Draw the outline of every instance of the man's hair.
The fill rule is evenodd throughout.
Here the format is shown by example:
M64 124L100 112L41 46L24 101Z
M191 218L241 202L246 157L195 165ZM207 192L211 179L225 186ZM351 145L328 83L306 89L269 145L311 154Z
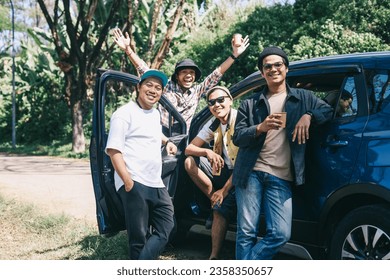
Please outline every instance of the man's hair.
M341 99L345 100L352 99L353 99L353 95L348 91L344 89L343 90L341 95Z

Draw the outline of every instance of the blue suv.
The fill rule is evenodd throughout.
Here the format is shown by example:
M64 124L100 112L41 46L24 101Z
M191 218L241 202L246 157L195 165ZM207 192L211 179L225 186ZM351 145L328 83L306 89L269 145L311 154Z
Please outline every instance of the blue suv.
M334 107L334 115L331 121L322 126L312 128L306 154L306 185L293 188L293 222L291 240L282 248L282 252L304 259L390 259L390 56L390 52L375 52L332 56L292 62L286 79L290 86L308 89L312 91ZM115 191L113 179L113 168L109 158L103 153L109 128L109 119L113 111L135 95L135 85L138 80L136 76L112 70L99 70L96 81L94 97L93 130L90 147L90 160L96 201L98 226L101 234L110 235L125 229L123 213L120 199ZM205 222L209 214L210 205L206 198L193 183L186 173L183 165L185 147L197 134L201 127L212 116L206 106L194 117L187 135L185 121L166 98L162 97L160 102L170 113L175 120L175 125L181 127L182 134L170 135L170 139L179 147L177 157L167 156L162 147L163 161L162 178L168 189L175 206L176 230L174 241L184 237L188 231L201 228L203 232ZM262 89L266 85L258 70L230 88L236 105L243 99ZM232 222L229 226L229 231L236 232L236 223ZM259 239L265 231L261 225Z

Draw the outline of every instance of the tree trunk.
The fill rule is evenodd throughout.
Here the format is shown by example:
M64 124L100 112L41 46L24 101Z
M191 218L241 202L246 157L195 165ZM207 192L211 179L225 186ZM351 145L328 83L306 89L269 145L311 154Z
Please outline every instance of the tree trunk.
M127 24L126 28L128 33L130 37L130 46L133 51L136 52L136 47L134 38L132 30L132 27L134 23L135 16L138 10L139 6L139 1L137 0L128 0L128 13Z
M153 54L153 50L155 45L156 34L158 25L158 20L159 22L161 8L162 4L162 0L156 0L154 4L152 20L150 28L150 30L148 42L148 50L146 53L145 59L144 59L147 64L150 65L151 59Z
M168 28L163 42L156 55L154 60L151 65L151 68L158 69L159 69L165 57L168 50L173 37L173 35L177 28L182 12L185 1L186 0L180 0L178 4L177 9L175 12L174 17Z
M76 153L81 153L85 151L85 139L83 127L83 114L82 105L80 99L73 104L71 109L72 111L72 151Z
M72 119L72 151L76 153L81 153L85 151L85 139L83 127L83 100L82 96L83 88L80 88L79 84L74 76L74 71L70 70L70 71L65 72L66 81L65 90L65 95L69 106L71 111ZM80 79L84 79L80 77Z

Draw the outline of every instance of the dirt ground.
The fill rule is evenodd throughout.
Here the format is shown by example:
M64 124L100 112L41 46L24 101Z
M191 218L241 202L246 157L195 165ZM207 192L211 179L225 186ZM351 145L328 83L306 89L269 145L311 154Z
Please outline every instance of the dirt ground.
M70 215L80 219L85 219L96 225L95 204L89 162L85 160L69 159L59 159L54 157L40 156L17 156L0 153L0 194L7 198L13 198L20 201L25 201L33 204L51 213L62 213Z
M8 198L30 203L50 213L64 214L88 221L93 225L97 226L95 201L89 162L88 160L70 159L61 159L56 157L40 156L27 156L9 155L4 153L0 153L0 193L4 198ZM190 232L187 242L175 248L167 247L167 256L172 253L180 256L180 259L207 259L210 252L210 231L201 227ZM235 236L229 231L221 253L221 259L234 259L234 244ZM280 254L276 259L288 259L290 258Z
M91 175L89 161L85 160L69 159L60 159L55 157L39 156L26 156L8 155L0 152L0 194L5 198L14 199L23 202L31 203L49 213L70 215L78 219L84 219L97 227L95 201ZM164 259L170 259L172 254L178 256L178 259L207 259L210 251L210 237L209 233L205 232L201 234L191 233L187 242L175 247L168 246ZM234 245L230 242L227 242L221 253L225 259L231 259L234 257L233 250Z

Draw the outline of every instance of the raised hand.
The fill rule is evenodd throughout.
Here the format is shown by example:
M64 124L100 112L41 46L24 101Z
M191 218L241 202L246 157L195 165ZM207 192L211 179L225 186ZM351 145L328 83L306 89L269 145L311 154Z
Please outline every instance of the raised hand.
M241 44L238 44L234 42L234 40L233 38L231 42L232 44L233 54L236 58L237 57L243 53L247 48L250 44L249 41L249 37L247 36L244 37L246 38L241 38Z
M128 46L130 46L130 38L128 33L126 31L125 35L127 36L124 36L119 28L115 28L113 32L114 38L115 43L123 50L125 51Z

